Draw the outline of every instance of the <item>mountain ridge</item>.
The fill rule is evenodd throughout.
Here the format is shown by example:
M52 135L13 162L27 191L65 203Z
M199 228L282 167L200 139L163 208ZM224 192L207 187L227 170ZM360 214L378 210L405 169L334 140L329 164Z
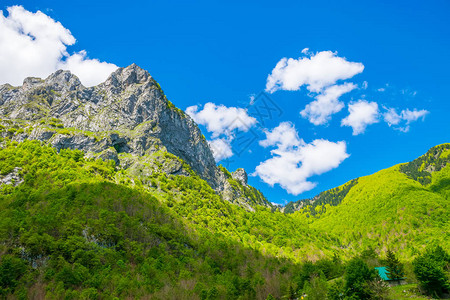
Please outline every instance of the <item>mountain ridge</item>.
M411 252L409 254L403 253L404 257L413 256L417 251L417 246L426 244L432 241L439 241L444 248L450 248L450 211L449 207L450 193L450 143L433 146L427 153L410 162L395 165L389 168L381 170L371 175L360 177L355 181L351 181L337 188L326 191L311 200L304 201L296 207L295 203L287 208L298 208L293 214L308 223L311 228L330 233L341 237L341 244L362 250L366 247L378 248L383 245L382 252L390 248L399 247ZM343 196L338 192L346 190L343 197L332 197L336 195Z
M431 176L433 172L439 171L450 164L450 143L445 143L431 147L425 154L424 154L410 162L401 163L388 168L387 169L398 166L399 170L410 178L424 185L431 183ZM324 191L313 197L308 199L303 199L295 201L291 201L281 208L282 211L286 213L292 213L302 209L306 206L309 206L310 213L313 215L315 214L314 208L319 205L331 204L331 206L335 206L342 202L342 201L353 186L357 183L359 178L363 178L377 173L353 179L337 187Z
M272 206L259 191L251 189L246 182L239 187L234 187L223 171L216 164L210 147L197 125L190 116L174 106L167 98L160 86L149 73L133 64L125 68L120 68L111 74L106 81L96 86L87 88L83 86L77 77L68 71L59 70L44 79L31 77L25 79L23 85L19 87L8 85L0 85L0 115L4 116L1 121L3 128L2 135L19 141L36 139L50 144L58 150L67 148L83 150L88 156L114 160L117 165L136 173L151 174L155 166L162 167L167 174L182 174L188 176L189 171L184 162L211 185L219 193L228 200L253 209L248 203L267 206ZM169 158L158 159L160 151L171 153L182 160L172 159L170 163L166 163Z

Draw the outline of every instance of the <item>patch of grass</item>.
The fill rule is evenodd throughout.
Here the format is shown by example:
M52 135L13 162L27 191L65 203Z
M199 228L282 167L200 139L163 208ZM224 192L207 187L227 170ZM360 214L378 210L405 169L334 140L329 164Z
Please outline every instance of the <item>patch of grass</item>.
M391 287L389 289L389 294L391 298L391 299L400 300L412 299L419 300L426 300L433 299L426 296L420 294L420 292L417 286L417 284L405 284L407 285L402 285Z

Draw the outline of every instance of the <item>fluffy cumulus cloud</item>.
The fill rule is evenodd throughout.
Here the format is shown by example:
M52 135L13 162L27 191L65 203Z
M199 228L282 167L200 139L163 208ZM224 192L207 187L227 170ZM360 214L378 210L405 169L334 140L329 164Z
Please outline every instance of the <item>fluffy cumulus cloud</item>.
M267 78L266 91L273 93L278 90L288 90L292 91L299 90L302 86L306 86L309 91L317 93L321 92L324 88L334 84L339 80L343 80L348 79L362 72L364 69L363 63L353 62L348 62L345 58L337 56L337 52L327 51L318 52L311 55L306 47L302 52L305 55L297 59L289 58L284 58L280 60Z
M8 15L6 16L0 10L0 83L9 83L13 85L20 85L26 77L32 76L44 78L59 69L67 69L77 75L82 83L87 86L95 85L105 80L117 67L116 65L87 58L86 51L81 51L72 55L68 53L67 46L73 45L76 41L69 30L62 25L40 11L33 13L20 6L7 7Z
M271 131L267 131L265 140L260 141L260 145L264 147L276 147L271 151L272 157L262 162L257 166L253 175L258 176L265 182L272 186L278 184L290 194L297 195L305 191L311 190L318 184L307 180L312 176L324 173L339 166L342 161L349 157L346 151L346 143L342 141L338 142L332 142L322 139L317 139L308 144L298 137L298 133L292 123L284 122Z
M230 157L233 156L233 152L230 143L229 139L221 138L217 138L208 142L213 153L214 157L217 162Z
M104 62L101 62L97 59L88 59L86 51L83 50L68 57L67 57L65 61L60 64L58 68L67 69L78 76L83 84L87 86L92 86L100 83L104 81L111 73L117 69L116 65Z
M304 144L303 140L299 139L298 134L296 130L291 123L287 122L282 122L275 128L271 131L265 131L266 139L259 142L260 146L267 147L276 145L279 150L284 150L295 147L298 147Z
M341 126L348 126L353 128L353 135L358 135L364 133L368 125L378 123L381 119L388 124L388 126L403 132L408 132L410 128L410 123L411 123L420 119L424 120L425 116L430 112L426 110L419 110L415 109L411 110L409 108L405 109L398 113L395 108L383 107L384 112L380 112L377 102L369 102L365 100L361 100L349 104L349 115L341 121Z
M349 115L341 121L341 126L348 126L352 127L353 131L353 135L357 135L363 133L368 125L373 124L379 122L378 117L379 114L378 105L376 102L369 102L365 100L360 100L350 104L348 109Z
M188 107L185 112L191 116L196 123L206 126L207 131L211 133L212 141L209 141L211 147L216 161L219 161L225 158L231 157L233 154L231 146L234 137L234 133L237 131L247 132L257 122L255 118L251 117L245 109L236 107L227 107L223 105L219 105L209 102L204 105L202 109L197 105Z
M422 110L412 109L414 110L407 109L403 110L399 113L397 113L396 109L392 108L386 108L386 110L383 114L383 118L386 123L391 127L392 125L396 129L404 132L408 132L410 128L410 123L416 121L420 119L424 120L425 116L430 112L426 110Z
M327 88L321 93L317 95L315 100L308 104L300 113L302 117L306 118L315 125L319 125L327 123L330 119L332 114L334 114L342 110L345 106L343 102L339 101L339 99L342 95L351 91L356 88L356 85L352 83L345 83L341 85L334 85Z
M223 105L217 105L208 101L200 111L197 105L188 107L185 112L190 115L196 123L206 126L207 130L212 133L213 138L217 137L222 134L227 134L236 129L243 131L248 131L252 126L256 124L256 119L248 115L248 113L244 108L231 107L227 107Z
M273 93L278 90L289 90L293 91L298 90L304 85L315 99L310 103L300 112L301 116L307 119L315 125L325 124L330 120L332 115L340 111L344 107L344 103L338 100L342 95L351 91L357 87L354 83L346 83L338 84L337 81L349 79L360 73L364 70L364 64L357 62L351 62L342 57L337 56L337 52L325 51L314 53L305 48L300 52L304 55L298 59L288 58L284 58L280 60L267 78L266 91ZM367 87L367 83L362 86Z

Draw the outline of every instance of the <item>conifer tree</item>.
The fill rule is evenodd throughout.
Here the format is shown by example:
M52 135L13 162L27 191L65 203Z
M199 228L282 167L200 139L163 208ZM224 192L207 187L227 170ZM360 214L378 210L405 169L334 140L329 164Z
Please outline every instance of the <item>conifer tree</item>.
M402 264L391 250L388 250L387 255L387 264L386 269L387 277L391 280L398 280L402 279L404 274L403 269L403 264Z

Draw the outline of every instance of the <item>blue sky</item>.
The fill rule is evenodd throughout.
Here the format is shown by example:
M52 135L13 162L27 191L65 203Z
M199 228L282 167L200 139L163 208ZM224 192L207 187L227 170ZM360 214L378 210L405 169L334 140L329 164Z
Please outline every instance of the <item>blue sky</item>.
M215 125L205 115L196 115L204 124L200 127L209 140L220 138L232 144L243 137L254 141L244 151L221 162L231 170L242 167L255 175L249 178L250 184L262 190L270 201L278 203L311 197L322 191L342 184L356 177L367 175L395 164L412 160L437 144L449 142L450 123L447 116L450 111L448 91L450 79L450 1L277 1L229 1L222 3L215 1L137 1L126 3L122 1L99 1L92 3L83 0L74 2L56 1L3 1L1 9L6 18L6 8L13 5L22 5L24 9L34 13L39 10L69 30L76 43L67 46L67 56L53 66L77 67L76 58L86 61L95 59L122 67L135 63L149 71L160 84L171 101L182 110L197 104L197 113L202 111L207 102L213 103L211 112L232 114L253 109L249 104L253 97L266 89L267 79L282 58L294 58L291 74L282 68L277 76L279 89L267 94L280 110L262 124L248 119L249 132L238 126L230 133L207 131ZM336 111L322 124L315 125L302 110L318 97L331 93L329 87L346 85L353 87L332 102ZM312 66L312 72L323 72L315 77L305 71L306 63L328 53L330 59ZM354 128L340 125L346 117L349 124L373 122L353 136ZM324 81L337 60L345 60L343 66L329 82ZM287 173L293 167L293 173L305 178L293 182ZM315 187L297 188L306 182L316 183ZM389 126L385 119L390 111L391 122L400 122ZM109 70L113 65L102 64L100 70ZM256 172L258 166L267 161L266 168ZM0 37L0 47L9 40ZM356 112L348 119L350 107ZM295 83L289 89L286 81ZM227 109L216 109L223 104ZM9 74L4 68L0 73ZM7 82L4 74L0 79ZM364 67L358 69L357 62Z

